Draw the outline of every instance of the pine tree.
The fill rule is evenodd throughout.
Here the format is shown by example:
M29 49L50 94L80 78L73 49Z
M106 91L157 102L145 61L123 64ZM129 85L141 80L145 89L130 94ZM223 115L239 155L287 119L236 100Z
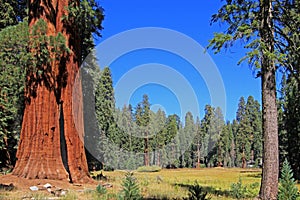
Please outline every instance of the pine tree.
M193 142L193 149L195 156L197 165L196 163L196 167L199 168L200 168L201 154L202 144L203 146L204 140L204 135L201 129L201 123L199 117L196 118L195 129L195 136Z
M205 108L205 115L201 122L202 128L203 131L206 136L207 134L207 142L205 144L207 151L205 154L208 155L209 152L212 151L214 144L212 139L214 131L213 129L215 128L213 124L214 116L214 108L209 105L206 105Z
M140 191L136 178L134 177L132 172L128 172L127 174L126 172L125 178L122 183L123 188L121 192L120 199L125 200L138 200L142 199L142 197L140 193Z
M193 160L192 155L193 157L192 144L193 139L195 136L196 132L195 128L195 124L192 113L191 112L187 112L185 116L185 122L184 131L183 129L185 136L184 141L181 142L184 142L180 145L184 145L185 149L184 155L185 165L184 167L193 167Z
M238 127L239 125L237 120L235 118L232 122L232 133L233 137L231 145L232 149L231 150L231 157L234 164L233 166L238 166L238 163L240 163L240 161L237 157L237 154L239 153L236 152L237 148L237 137Z
M287 131L285 127L286 118L285 113L286 115L286 111L287 95L286 97L287 91L287 80L286 74L283 74L281 84L281 88L279 94L280 94L278 98L278 116L279 140L279 159L280 163L283 163L286 158L287 160L288 150L288 135Z
M299 195L297 185L296 187L296 182L293 177L293 173L287 160L286 159L283 163L283 166L281 170L281 176L279 180L279 187L278 200L296 200Z
M223 126L222 132L219 139L218 144L218 163L223 165L225 167L231 167L231 159L230 154L232 142L232 133L231 126L230 122L227 122L227 124Z
M278 152L278 129L277 116L276 93L276 67L275 63L278 57L280 57L280 52L275 49L275 41L277 48L281 43L276 41L276 23L274 23L274 4L272 0L257 1L253 0L242 1L236 0L232 0L225 3L213 17L212 22L222 21L228 25L224 33L216 33L208 46L211 47L218 52L224 47L229 48L237 41L246 41L245 48L249 50L241 60L242 61L247 60L250 65L256 69L260 68L261 70L258 74L262 80L262 102L263 114L262 118L263 123L264 147L263 154L264 162L261 185L260 198L265 199L276 199L278 191L278 183L277 178L279 173Z
M223 166L222 161L221 156L222 158L222 153L225 154L225 149L223 149L222 144L218 141L220 141L221 133L222 135L223 128L225 124L224 123L224 119L221 108L219 107L217 107L215 111L215 122L216 132L215 136L217 137L216 149L217 157L217 165L219 166Z
M95 94L95 98L96 112L99 128L100 126L100 131L106 135L108 137L110 137L112 133L108 132L110 127L114 122L115 102L113 86L111 74L109 67L105 67L101 74L99 81L97 84Z
M152 149L154 150L155 156L155 164L158 166L160 166L164 163L161 163L161 158L166 156L160 154L165 154L164 148L166 143L165 141L167 129L165 126L166 126L167 121L166 117L165 112L160 109L155 113L154 118L152 121L155 123L151 126L154 128L154 133L153 131L154 137L152 143Z
M236 134L236 147L238 151L237 154L237 161L238 163L242 162L241 166L245 169L247 161L253 162L256 161L258 165L258 159L260 159L262 155L262 140L261 119L260 106L258 102L254 100L253 96L249 96L245 105L244 97L241 97L240 100L237 113L237 118L239 123L238 128Z
M256 165L259 165L262 158L262 145L263 147L262 140L262 115L259 102L256 100L251 96L249 96L247 102L249 112L250 116L250 124L253 130L252 134L250 135L251 139L251 157L252 161L256 163Z
M237 122L238 122L240 123L245 115L245 107L246 105L244 97L242 97L239 99L238 108L238 109L236 113L236 118Z
M211 124L213 119L213 109L210 105L206 105L205 108L205 114L202 120L201 121L201 129L203 136L204 134L203 150L202 155L204 156L205 160L206 167L208 164L208 153L212 151L211 136L211 132L212 132L211 128Z
M22 118L24 106L24 91L26 67L29 63L31 55L27 50L29 37L28 22L24 22L17 25L5 28L0 31L0 107L0 117L1 121L0 126L0 167L12 167L16 161L15 154L21 128Z
M148 126L150 122L150 108L149 97L145 94L144 96L143 94L143 98L142 102L137 105L135 116L135 120L137 124L141 129L143 136L142 136L144 140L144 165L147 166L150 164L149 161L149 133Z
M164 149L165 153L165 162L167 166L172 168L175 167L179 167L180 163L180 157L184 151L184 147L182 147L180 142L184 140L180 140L184 134L182 125L179 118L176 114L172 114L174 115L168 116L168 117L166 126L170 133L166 133L171 135L171 137L167 137L167 141L166 145Z
M249 120L246 116L245 108L245 104L243 110L243 114L236 118L239 119L239 124L236 137L236 147L238 151L237 152L237 161L242 168L245 168L247 159L249 159L250 155L250 151L251 145L250 140L251 128L249 125L250 121ZM239 103L239 105L239 111L241 108Z
M295 78L291 76L290 76L287 83L286 98L286 104L284 113L285 119L284 119L286 135L287 137L287 156L290 161L291 165L292 168L295 174L295 177L300 180L300 166L299 162L300 156L300 143L299 145L300 137L300 121L299 123L300 117L300 98L299 85Z
M111 74L109 67L105 67L102 72L99 80L96 86L95 96L96 116L100 132L97 139L98 147L100 154L100 158L103 163L106 167L113 167L107 165L112 165L117 166L116 164L118 159L117 158L116 152L120 142L119 132L117 128L116 123L114 116L115 112L115 102L113 86Z

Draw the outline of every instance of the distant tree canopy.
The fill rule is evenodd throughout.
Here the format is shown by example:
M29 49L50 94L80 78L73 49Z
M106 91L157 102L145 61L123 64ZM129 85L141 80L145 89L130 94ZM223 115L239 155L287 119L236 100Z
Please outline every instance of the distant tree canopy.
M142 101L135 106L130 105L126 105L121 109L114 107L115 103L110 70L107 66L101 71L95 95L96 100L96 110L100 132L98 135L99 140L96 145L99 149L100 156L98 158L108 170L110 164L112 168L128 169L132 169L145 164L162 166L163 167L185 167L208 166L241 167L254 166L258 167L261 163L262 157L262 141L261 112L259 103L250 95L245 103L243 96L237 112L237 120L225 123L221 109L206 105L205 110L205 115L201 121L197 116L196 121L191 112L186 113L183 124L177 115L172 115L166 116L166 113L159 109L156 113L150 110L151 99L146 95L143 95Z

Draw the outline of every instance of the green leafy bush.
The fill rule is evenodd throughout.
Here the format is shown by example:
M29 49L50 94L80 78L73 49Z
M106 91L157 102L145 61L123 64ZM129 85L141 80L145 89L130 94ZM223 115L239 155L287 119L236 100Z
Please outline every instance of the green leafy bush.
M161 167L157 166L142 166L138 168L137 171L140 172L157 172L161 171Z
M285 160L281 171L281 177L279 180L279 189L278 200L296 200L299 196L298 189L296 185L296 182L293 177L293 173L287 160Z

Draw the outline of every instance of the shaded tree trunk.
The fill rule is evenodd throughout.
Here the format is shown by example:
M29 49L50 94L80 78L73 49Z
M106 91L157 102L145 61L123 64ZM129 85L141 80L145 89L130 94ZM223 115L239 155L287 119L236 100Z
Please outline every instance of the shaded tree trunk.
M149 145L148 131L146 131L145 134L144 142L145 146L144 151L144 164L145 166L149 166L149 148L148 143Z
M158 149L157 152L157 166L160 166L160 149Z
M50 3L45 4L45 1L40 1L38 5L36 0L31 0L29 8L29 26L31 27L40 19L46 20L47 26L47 36L56 35L59 31L63 34L71 51L69 55L62 55L60 61L53 62L49 71L45 72L48 77L53 77L50 81L45 79L29 84L31 78L37 76L31 71L27 76L27 83L25 93L27 99L17 155L18 159L13 174L22 177L33 179L53 179L68 180L71 182L85 182L90 181L83 141L83 125L82 92L80 79L76 79L80 64L80 39L77 34L75 24L71 27L66 25L62 20L62 16L67 14L65 8L69 6L69 0L55 0Z
M246 168L246 162L245 153L245 149L243 145L242 159L242 168Z
M262 16L262 22L260 30L260 35L262 40L266 46L263 50L262 61L262 67L261 71L262 77L262 100L263 122L263 143L264 141L263 150L263 165L261 185L260 192L260 199L277 199L278 189L279 163L278 156L279 158L278 149L278 128L277 115L276 92L276 84L275 75L276 69L274 61L268 56L274 52L274 35L272 17L272 0L262 0L260 5Z
M197 143L197 163L196 168L201 168L200 165L201 167L200 161L201 147L199 140Z

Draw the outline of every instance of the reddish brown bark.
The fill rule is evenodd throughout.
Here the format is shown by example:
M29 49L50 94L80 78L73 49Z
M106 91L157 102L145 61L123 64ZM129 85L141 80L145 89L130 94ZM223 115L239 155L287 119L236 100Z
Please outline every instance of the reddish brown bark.
M34 4L38 1L30 0L30 9L29 26L32 27L40 17L45 20L47 24L47 35L55 35L59 32L63 33L67 42L67 46L71 49L71 53L67 55L62 55L62 59L58 62L51 63L51 70L47 72L50 77L54 77L53 80L40 80L32 84L27 84L25 93L29 100L25 107L24 115L17 156L18 160L12 174L31 179L40 179L44 178L51 179L67 179L72 182L86 182L90 180L88 170L84 148L83 139L82 93L80 80L74 81L79 70L80 58L80 40L77 35L76 28L66 26L61 19L64 14L67 14L65 9L69 4L69 0L58 0L49 1L46 6L44 1L40 1L38 5ZM35 76L34 74L28 74L27 83Z

